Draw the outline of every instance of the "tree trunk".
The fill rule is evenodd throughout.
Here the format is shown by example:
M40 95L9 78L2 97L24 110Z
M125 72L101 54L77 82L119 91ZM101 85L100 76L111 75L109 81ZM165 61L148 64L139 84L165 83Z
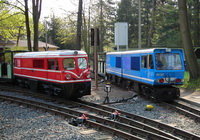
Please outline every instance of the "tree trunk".
M98 52L103 52L103 1L101 0L100 3L100 24L99 37L99 41L100 39L99 44L97 51L98 49Z
M151 42L153 35L154 21L154 15L156 7L156 0L153 0L152 3L152 8L151 19L149 33L148 39L147 46L150 47L152 46L152 42Z
M32 51L31 40L31 33L30 29L29 22L28 7L28 0L24 0L25 4L25 12L26 26L27 36L27 40L28 50L31 51Z
M38 35L39 35L38 31L39 17L40 19L41 8L42 0L32 0L33 12L33 17L34 31L34 41L33 45L34 43L33 49L34 51L38 51Z
M79 50L81 50L81 34L82 20L82 0L79 0L78 16L77 25L77 38L76 36L77 40L76 38L77 44L76 49Z
M194 0L194 13L193 17L194 21L194 46L200 46L200 29L199 31L200 27L200 18L199 20L200 14L199 15L200 11L200 4L199 0Z
M183 47L185 52L186 60L188 65L187 68L189 69L190 77L191 79L195 79L199 77L200 75L199 71L200 71L196 56L195 55L194 50L192 44L191 36L189 27L188 22L187 13L186 0L178 0L179 14L179 18L181 34L183 43Z

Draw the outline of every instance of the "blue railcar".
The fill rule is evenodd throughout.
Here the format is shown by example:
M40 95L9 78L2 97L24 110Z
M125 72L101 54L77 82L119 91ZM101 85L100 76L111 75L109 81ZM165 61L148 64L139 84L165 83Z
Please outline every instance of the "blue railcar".
M157 99L158 100L163 100L167 101L171 100L178 99L180 95L180 90L174 85L182 85L184 80L184 74L185 70L184 63L184 54L182 49L174 49L164 48L166 49L152 48L154 49L137 50L133 51L115 52L111 52L106 54L106 74L111 81L118 84L128 88L131 88L136 91L147 95Z

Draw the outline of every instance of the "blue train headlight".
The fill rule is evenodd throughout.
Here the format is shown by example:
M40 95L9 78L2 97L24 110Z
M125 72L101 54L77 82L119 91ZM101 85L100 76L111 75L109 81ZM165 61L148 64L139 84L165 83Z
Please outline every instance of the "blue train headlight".
M66 77L67 80L71 79L71 75L69 74L67 74Z

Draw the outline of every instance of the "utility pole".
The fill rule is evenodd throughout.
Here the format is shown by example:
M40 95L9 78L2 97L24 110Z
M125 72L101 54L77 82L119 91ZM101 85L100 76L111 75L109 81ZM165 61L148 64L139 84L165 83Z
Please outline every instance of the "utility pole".
M91 31L91 46L94 46L94 64L93 62L94 66L94 73L95 85L95 89L98 90L98 57L97 50L97 46L99 46L99 29L97 28L92 28Z
M141 0L138 0L138 16L139 14L138 23L138 49L141 49Z

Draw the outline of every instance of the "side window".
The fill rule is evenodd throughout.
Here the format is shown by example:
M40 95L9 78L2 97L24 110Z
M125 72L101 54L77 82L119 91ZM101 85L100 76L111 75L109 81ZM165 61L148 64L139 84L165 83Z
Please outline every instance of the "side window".
M142 68L147 68L147 56L142 56Z
M14 59L14 66L19 67L21 66L21 64L20 61L21 63L20 59Z
M48 69L54 70L54 59L48 59Z
M78 58L78 67L81 69L86 69L87 67L87 63L86 58Z
M141 71L140 70L140 57L131 57L131 70Z
M72 58L67 58L63 59L63 66L65 70L70 70L75 69L75 60Z
M117 68L121 68L121 57L116 57L116 66Z
M38 59L37 60L33 60L33 68L44 68L44 60Z
M148 68L150 69L154 69L154 66L153 59L152 55L148 55L149 60L149 64Z
M58 59L55 59L55 69L58 70L59 70Z

